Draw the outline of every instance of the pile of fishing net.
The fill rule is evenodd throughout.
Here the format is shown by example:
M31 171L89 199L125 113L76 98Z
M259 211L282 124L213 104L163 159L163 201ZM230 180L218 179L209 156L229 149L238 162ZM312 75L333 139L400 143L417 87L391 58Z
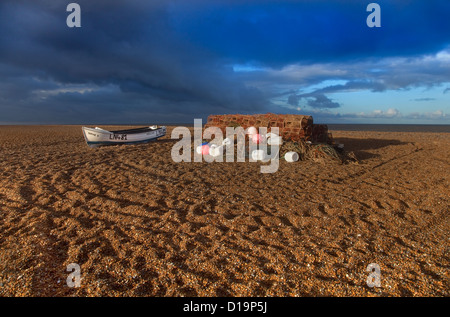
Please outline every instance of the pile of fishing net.
M319 143L315 143L300 141L287 141L282 144L280 148L280 158L284 158L285 154L289 152L294 152L298 153L299 157L299 161L312 161L320 163L325 163L328 161L335 161L342 164L351 162L358 163L357 159L353 152L347 152L341 147L334 145Z

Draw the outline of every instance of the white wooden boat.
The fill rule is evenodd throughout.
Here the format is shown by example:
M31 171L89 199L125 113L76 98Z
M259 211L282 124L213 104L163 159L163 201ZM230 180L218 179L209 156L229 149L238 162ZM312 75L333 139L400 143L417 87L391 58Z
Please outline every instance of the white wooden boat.
M111 131L105 130L101 128L97 127L93 128L86 127L82 127L83 134L87 144L91 147L95 147L107 145L135 144L146 143L161 137L166 134L166 127L150 126L152 127L147 127L123 130Z

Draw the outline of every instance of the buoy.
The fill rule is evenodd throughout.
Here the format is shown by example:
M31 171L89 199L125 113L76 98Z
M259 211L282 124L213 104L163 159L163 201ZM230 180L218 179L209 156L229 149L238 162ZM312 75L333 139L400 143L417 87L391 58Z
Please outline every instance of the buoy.
M254 135L258 133L256 128L252 126L253 127L249 127L247 130L247 133L252 137Z
M203 155L208 155L209 153L210 148L208 144L204 145L201 146L202 150L203 151L201 151Z
M275 137L273 138L279 137L279 135L271 132L270 132L266 134L266 138L270 138Z
M285 155L285 160L288 162L294 162L298 161L299 157L299 156L297 152L287 152Z
M210 147L208 143L209 142L203 142L201 145L196 148L196 150L197 154L201 154L205 155L209 154L209 151Z
M253 150L251 155L253 160L257 161L259 160L263 160L265 156L264 150Z
M221 155L223 151L223 145L219 146L218 146L214 144L210 147L209 151L209 155L216 157Z
M270 145L280 145L284 142L282 142L282 137L280 136L273 137L273 136L267 139L267 143Z
M262 143L264 141L264 137L262 135L258 134L254 134L252 137L252 142L256 144Z
M227 145L231 145L232 144L232 140L229 138L225 138L222 143L222 145L227 146Z

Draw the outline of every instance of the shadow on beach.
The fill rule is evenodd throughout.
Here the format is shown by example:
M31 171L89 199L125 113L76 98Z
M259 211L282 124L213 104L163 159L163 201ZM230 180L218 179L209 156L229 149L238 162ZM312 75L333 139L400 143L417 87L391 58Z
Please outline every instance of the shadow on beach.
M368 159L380 157L380 154L372 153L371 151L380 149L389 146L395 146L400 145L411 144L411 142L405 142L397 140L391 139L377 139L371 138L367 139L351 138L342 137L338 137L334 139L336 144L344 144L345 151L349 152L353 152L359 160L363 161Z

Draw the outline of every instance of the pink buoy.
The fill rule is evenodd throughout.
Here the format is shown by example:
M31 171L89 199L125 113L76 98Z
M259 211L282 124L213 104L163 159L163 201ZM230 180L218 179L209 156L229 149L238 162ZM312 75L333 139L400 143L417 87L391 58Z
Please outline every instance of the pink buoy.
M264 139L262 135L258 134L254 134L252 137L252 139L253 143L257 144L261 143Z
M201 153L204 155L208 155L209 153L210 148L209 145L202 145L201 148Z

